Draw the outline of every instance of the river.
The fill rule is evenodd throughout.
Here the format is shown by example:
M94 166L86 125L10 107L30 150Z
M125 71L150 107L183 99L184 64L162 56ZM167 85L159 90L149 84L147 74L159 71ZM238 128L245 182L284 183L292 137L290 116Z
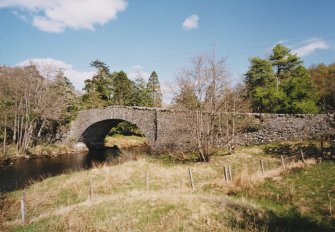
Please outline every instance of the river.
M148 147L135 147L122 150L122 151L116 148L108 148L97 150L93 150L86 153L52 156L48 157L25 159L10 160L5 164L0 167L0 193L2 193L24 188L33 182L41 180L48 177L59 175L65 173L73 172L92 168L95 165L107 163L110 165L114 165L131 160L135 160L139 155L148 154Z

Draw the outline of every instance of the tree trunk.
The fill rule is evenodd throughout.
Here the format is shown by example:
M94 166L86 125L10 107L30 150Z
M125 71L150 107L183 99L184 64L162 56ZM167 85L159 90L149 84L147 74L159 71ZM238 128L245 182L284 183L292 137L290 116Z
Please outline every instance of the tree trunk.
M233 110L232 125L232 141L234 144L235 136L235 117L236 103L235 99L234 98L233 105Z
M6 145L7 131L7 113L5 116L4 131L3 146L3 151L5 157L6 154Z
M42 124L38 132L37 137L38 138L42 137L41 136L41 133L44 126L46 122L46 120L43 120Z

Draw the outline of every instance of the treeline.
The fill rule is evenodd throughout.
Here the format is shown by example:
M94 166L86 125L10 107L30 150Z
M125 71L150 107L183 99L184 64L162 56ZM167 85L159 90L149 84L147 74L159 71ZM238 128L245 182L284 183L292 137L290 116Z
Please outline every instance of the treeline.
M152 107L161 107L162 103L162 96L157 73L153 71L147 81L139 74L135 81L130 80L125 72L121 71L117 72L110 72L109 68L103 62L96 60L90 64L96 69L96 73L92 78L85 81L85 93L82 95L75 90L72 84L62 71L52 66L44 67L45 75L43 77L34 65L22 68L18 67L13 68L7 67L0 67L0 140L3 146L0 152L0 157L6 154L24 154L30 148L40 144L48 144L53 143L61 139L63 135L67 130L70 122L75 118L76 114L79 110L98 108L113 105L137 106ZM122 133L124 132L138 134L142 133L134 126L126 123L122 123L110 133Z
M323 64L315 65L309 68L305 67L301 58L294 54L287 48L280 43L272 49L272 53L266 58L254 57L250 58L250 64L249 68L245 74L243 83L235 87L226 84L220 101L225 102L227 111L233 110L233 104L240 104L234 108L241 108L241 111L261 113L287 113L291 114L322 113L335 113L335 64L325 65ZM204 91L200 88L205 85L204 80L208 79L211 71L210 68L200 75L196 73L197 69L203 68L202 59L196 58L198 62L191 72L183 70L179 76L183 76L183 78L177 78L177 90L174 95L172 103L172 107L191 109L195 110L209 102L211 90L215 84L209 85ZM195 83L190 83L193 77ZM227 71L225 75L229 75Z
M147 83L139 72L135 82L129 79L124 71L114 72L110 72L109 67L101 61L97 60L91 63L92 67L96 68L97 73L92 78L85 81L85 88L84 86L85 93L82 98L82 108L87 109L98 108L110 105L138 106L153 107L162 107L162 95L157 73L153 71L150 76Z

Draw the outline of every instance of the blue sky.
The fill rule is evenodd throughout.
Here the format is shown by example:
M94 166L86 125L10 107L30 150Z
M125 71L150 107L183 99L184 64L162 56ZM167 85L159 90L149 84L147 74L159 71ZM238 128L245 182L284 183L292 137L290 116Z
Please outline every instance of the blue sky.
M133 78L139 71L146 78L153 69L158 73L162 85L166 86L168 82L173 82L179 70L188 65L190 58L210 51L214 48L218 57L225 57L234 82L239 82L249 66L248 59L253 56L266 57L270 52L272 46L278 43L282 43L301 56L307 66L319 63L335 63L335 31L333 27L335 20L335 1L331 0L217 0L136 0L0 0L0 65L12 66L26 64L30 59L44 67L48 64L62 68L78 89L82 88L83 80L91 76L93 71L89 64L92 60L98 59L106 63L112 71L124 70Z

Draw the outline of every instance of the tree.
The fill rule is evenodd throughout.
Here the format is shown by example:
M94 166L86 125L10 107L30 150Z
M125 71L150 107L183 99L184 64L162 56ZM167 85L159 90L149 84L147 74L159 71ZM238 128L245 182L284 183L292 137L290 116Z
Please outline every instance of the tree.
M87 92L82 96L83 104L83 108L88 109L97 108L107 106L112 103L112 97L114 89L113 84L114 75L110 74L108 66L104 63L98 60L91 62L92 67L96 68L97 72L92 79L85 80L85 85L84 90Z
M290 50L281 44L277 44L272 50L273 54L270 55L269 60L270 61L271 61L272 66L276 80L276 89L278 92L279 88L280 82L282 80L290 77L292 70L293 72L296 68L301 67L302 61L295 55L290 53Z
M236 96L231 89L228 81L229 73L227 72L226 63L224 58L216 59L214 51L212 55L203 55L195 57L191 61L191 67L183 70L177 78L177 90L173 102L176 107L183 109L190 109L195 110L195 121L190 123L193 127L194 131L196 148L199 160L203 162L208 162L212 156L222 147L232 145L238 122L235 120L236 112L238 112L237 99L230 99L231 96Z
M162 103L162 95L159 82L157 73L154 71L153 71L150 76L147 84L147 88L150 94L151 102L150 106L153 107L161 107Z
M147 84L141 74L142 73L138 73L134 83L134 89L132 99L132 104L130 105L139 106L143 106L150 107L151 105L151 96L147 87Z
M131 105L134 85L131 80L129 80L126 73L122 71L121 71L117 73L113 79L113 86L114 90L112 98L112 102L115 104L120 105Z
M172 105L176 108L192 110L196 110L199 107L200 103L191 86L189 86L186 84L181 84L179 85L180 91L176 97L175 95L172 101Z
M54 81L51 85L52 88L56 94L57 94L64 99L65 99L65 109L63 109L64 116L63 118L64 122L61 123L63 124L67 124L71 122L74 118L79 109L80 101L80 97L75 93L75 89L73 85L69 79L65 76L64 72L60 69L56 74Z
M247 89L247 95L251 102L251 105L254 112L279 113L317 113L318 109L316 103L316 98L312 79L306 68L301 64L303 63L297 55L291 53L289 49L280 44L274 47L272 53L268 59L262 59L258 57L252 57L250 60L250 65L249 69L245 75L245 82Z
M320 65L312 66L309 70L309 71L314 82L316 87L318 98L319 96L318 104L322 112L333 113L335 112L335 64L326 65L324 64L318 64Z

